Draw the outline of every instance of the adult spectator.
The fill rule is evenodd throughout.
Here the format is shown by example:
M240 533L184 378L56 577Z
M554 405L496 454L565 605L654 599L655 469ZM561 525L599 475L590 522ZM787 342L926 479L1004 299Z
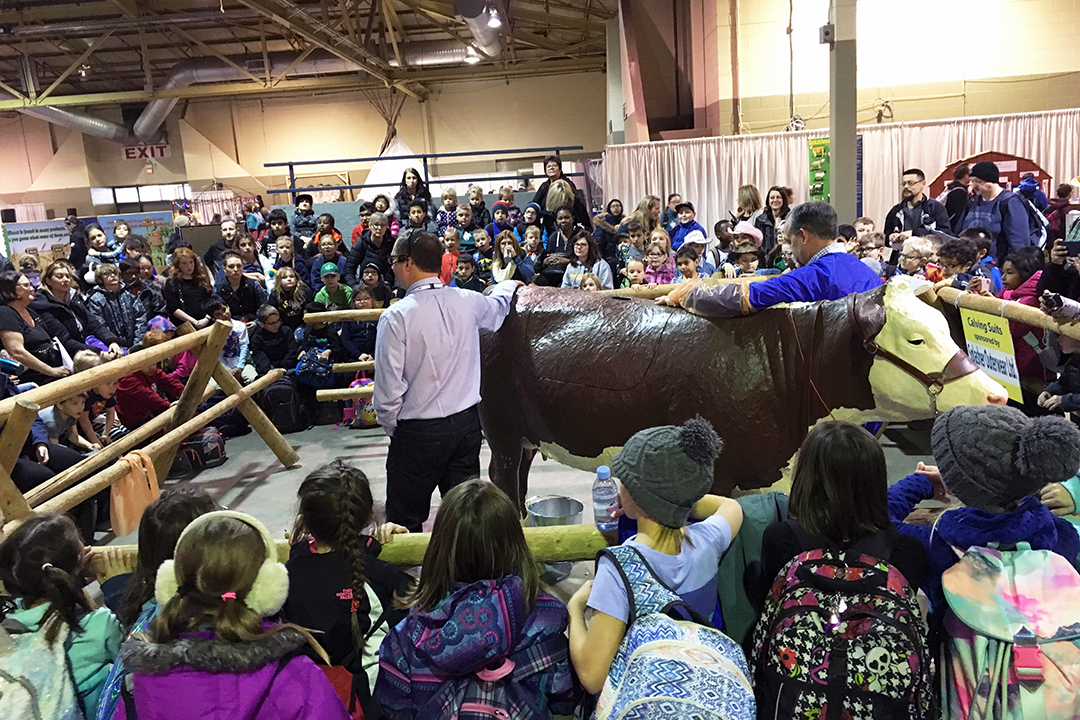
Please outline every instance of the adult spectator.
M790 210L786 194L781 186L774 186L769 189L766 199L767 206L754 222L755 227L762 233L762 239L761 250L768 255L776 245L778 236Z
M385 214L376 212L371 215L367 229L362 232L359 240L354 244L348 253L344 276L344 281L350 286L360 285L363 266L375 262L379 268L380 275L384 281L393 284L393 270L391 266L390 257L395 241L388 233L389 221ZM312 271L313 275L315 271L314 265Z
M763 210L763 205L759 190L754 184L748 184L740 187L737 194L738 201L736 222L743 221L754 223Z
M224 265L224 276L218 284L215 291L229 306L232 318L246 323L255 321L259 307L267 303L267 291L259 282L245 275L243 259L237 252L227 250L223 257Z
M118 336L89 312L73 285L75 274L72 265L66 260L56 260L49 264L41 278L41 284L30 306L42 319L49 332L59 337L59 327L65 329L64 347L72 357L79 351L88 349L99 350L106 349L115 356L121 355L123 350ZM92 343L89 338L95 338L98 343Z
M1044 213L1048 221L1048 242L1052 244L1055 240L1064 238L1066 234L1066 222L1067 216L1071 209L1071 197L1074 189L1070 183L1059 184L1056 190L1055 197L1048 201L1048 205Z
M561 288L580 288L583 278L587 274L593 274L600 278L602 290L613 290L613 276L610 268L600 255L599 250L594 239L585 232L577 236L573 243L571 260L564 272L561 284Z
M884 234L895 250L899 249L907 239L913 236L922 236L941 231L951 231L951 224L946 208L939 202L926 196L925 191L926 184L925 175L920 169L912 168L903 171L901 184L902 200L887 213L884 225Z
M564 205L572 209L575 224L591 232L593 227L588 211L583 202L577 195L573 185L566 179L558 179L552 183L547 193L541 217L544 228L549 235L556 230L555 215L556 210Z
M220 225L221 238L209 247L203 257L204 264L208 269L212 276L216 277L223 264L223 258L225 250L236 250L238 238L237 223L231 220L225 220Z
M668 196L667 205L663 211L659 221L661 226L669 235L673 236L679 225L678 211L677 208L682 202L681 196L677 193L673 193Z
M1026 206L1013 192L1001 188L998 168L993 162L983 161L972 167L970 182L974 193L959 221L958 230L979 227L985 228L991 236L993 244L992 253L999 265L1003 264L1005 257L1013 250L1032 244Z
M178 325L188 321L197 329L210 325L213 321L205 311L206 302L210 299L212 288L209 276L196 254L189 248L179 248L172 254L169 276L164 285L163 294L168 315Z
M652 231L659 226L661 215L661 199L654 195L646 195L639 203L635 209L625 220L618 230L618 234L629 234L627 227L628 223L635 220L640 223L644 229L646 237L651 236Z
M609 264L614 271L618 264L617 251L618 243L616 239L619 226L623 223L625 215L621 200L613 199L607 204L606 212L596 215L593 219L593 236L596 241L602 256Z
M407 218L410 204L416 200L424 201L426 210L430 213L431 203L431 196L427 184L420 176L418 171L413 168L409 168L404 171L399 190L395 196L396 213L398 218Z
M21 381L42 384L70 374L70 370L63 365L59 347L39 315L29 307L35 296L35 290L27 277L18 271L2 271L0 275L0 342L11 358L25 366L26 370L19 376ZM63 325L59 327L60 334L58 338L61 342L67 338Z
M563 174L562 162L560 156L552 155L544 158L544 169L546 177L545 181L541 184L534 195L532 201L542 208L546 207L547 203L547 196L551 186L555 182L559 180L563 180L567 182L576 193L576 186L571 179Z
M797 206L790 212L785 228L785 236L799 265L796 269L761 282L708 287L697 281L688 281L672 292L657 300L657 304L680 305L705 316L728 317L748 314L781 303L833 300L877 287L883 282L870 268L845 250L843 244L837 241L838 232L836 211L829 205L818 200Z
M66 227L70 234L69 237L70 246L69 257L70 262L77 268L82 266L85 262L88 250L88 239L85 224L75 215L68 215L64 222Z
M969 199L970 174L971 166L967 163L962 163L953 169L953 180L948 183L942 195L938 199L944 206L948 215L952 234L957 234L960 229L957 224L964 210Z
M453 486L480 475L479 455L482 435L477 408L480 397L480 331L497 331L511 307L517 283L505 282L494 285L488 295L444 286L439 277L444 249L436 235L424 234L395 242L392 259L397 280L407 291L405 297L385 311L379 319L375 353L375 391L373 402L382 427L391 440L387 457L386 518L417 533L429 515L431 495L436 486L444 496Z

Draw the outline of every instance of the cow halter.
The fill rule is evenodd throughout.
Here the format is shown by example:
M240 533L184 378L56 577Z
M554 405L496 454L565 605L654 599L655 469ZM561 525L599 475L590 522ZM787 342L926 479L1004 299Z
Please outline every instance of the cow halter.
M855 295L850 295L849 300L849 309L855 325L863 339L864 348L875 359L879 358L891 364L906 373L924 386L928 396L930 408L935 418L938 416L937 399L946 385L976 372L979 368L963 350L958 350L939 372L927 373L895 354L881 347L874 339L877 333L871 337L862 324L855 306Z

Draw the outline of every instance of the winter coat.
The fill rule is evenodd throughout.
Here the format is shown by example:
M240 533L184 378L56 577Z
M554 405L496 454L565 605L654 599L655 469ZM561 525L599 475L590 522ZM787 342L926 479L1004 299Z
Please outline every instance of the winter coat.
M1060 198L1056 197L1048 200L1048 205L1044 213L1049 222L1047 242L1049 247L1057 239L1064 239L1066 231L1065 221L1069 212L1073 209L1080 209L1080 206L1072 206L1068 198Z
M1073 413L1074 422L1080 419L1077 415L1080 411L1080 355L1071 354L1062 356L1062 363L1059 376L1056 380L1046 386L1045 391L1051 395L1059 395L1062 399L1060 411Z
M546 179L538 189L531 202L535 203L542 208L541 218L548 233L553 233L556 229L554 214L546 211L546 200L551 181ZM560 178L569 183L575 194L573 206L575 223L581 225L591 232L593 228L591 216L582 200L577 195L577 189L571 178L564 176Z
M913 236L923 236L936 232L950 232L952 225L945 206L933 199L923 197L912 210L919 219L917 223L912 226L907 215L908 201L903 201L892 207L886 216L883 232L887 239L894 233L910 231Z
M178 400L184 389L184 384L155 366L148 374L144 371L133 373L122 378L118 382L115 396L117 401L116 410L121 423L129 429L135 429L152 418L168 410L171 400Z
M341 278L347 278L347 257L339 252L333 260L326 260L324 256L320 254L312 258L311 277L311 282L310 287L316 295L324 286L321 275L321 269L324 264L328 262L334 262L338 267L338 273ZM356 283L344 283L352 285Z
M139 279L124 288L124 292L133 296L143 305L148 320L158 316L163 316L167 315L166 304L162 292L162 284L155 281L145 281Z
M304 212L297 209L294 213L291 224L291 229L294 236L300 236L313 237L317 231L317 217L313 209Z
M316 232L305 246L304 257L311 259L320 254L320 243L324 233ZM348 252L348 249L343 241L343 236L337 229L332 228L328 231L336 242L338 247L338 251L344 255Z
M968 188L958 181L954 180L947 184L943 203L950 221L950 234L955 234L959 232L958 222L963 214L965 208L970 196L969 195Z
M378 263L380 270L380 274L384 280L392 281L393 276L389 258L395 241L387 234L383 235L382 243L377 246L371 240L370 230L365 230L359 239L349 251L345 268L344 281L351 286L361 284L363 266L370 262ZM313 266L313 276L316 271Z
M929 556L929 563L922 587L930 601L931 618L942 618L946 605L941 583L941 574L959 560L953 548L963 552L972 546L987 546L994 541L1005 546L1027 541L1034 550L1051 550L1076 565L1080 542L1076 529L1066 519L1056 516L1035 497L1025 497L1013 511L995 513L973 507L964 507L944 512L933 526L905 524L904 520L919 502L934 495L929 478L920 473L915 473L902 479L887 490L890 517L899 532L918 538L926 548Z
M273 368L291 369L295 368L298 357L298 346L295 340L293 330L283 325L277 332L273 333L267 331L261 327L257 327L250 333L248 361L255 367L257 373L260 377L268 373Z
M47 329L55 335L54 324L62 325L67 332L68 338L62 338L65 347L71 356L80 350L93 349L85 343L87 338L93 336L106 345L120 342L120 338L101 321L90 313L83 302L74 291L66 304L57 300L49 290L43 287L37 290L34 300L28 306L40 316Z
M708 235L704 227L695 220L685 223L679 223L672 235L672 249L675 250L681 247L687 235L695 230L700 232L705 240L708 241ZM768 252L766 251L763 246L763 252Z
M228 280L223 278L214 291L229 306L232 318L246 322L255 321L258 309L267 302L267 292L259 282L246 276L241 276L239 287L234 290Z
M436 216L436 228L439 235L442 236L448 227L458 228L459 226L456 217L456 204L452 209L448 210L444 208L439 209Z
M761 247L762 252L766 254L772 251L776 244L778 236L775 219L773 218L771 209L769 207L754 220L754 225L758 230L762 232L763 240ZM790 208L784 208L781 220L782 221L786 218ZM706 240L709 236L706 232Z
M462 584L432 612L415 611L388 633L379 650L380 669L374 695L386 718L396 720L456 717L461 720L504 715L497 712L484 712L483 707L505 708L507 704L521 709L517 717L543 718L572 713L580 692L570 664L566 634L568 611L562 603L545 593L538 593L534 610L526 612L521 579L515 575L501 579ZM481 679L478 674L509 662L513 674L501 681Z
M85 223L79 220L72 230L69 237L70 249L68 258L75 268L81 268L85 262L89 246Z
M1032 378L1046 381L1046 372L1036 352L1023 338L1030 332L1042 343L1044 330L1010 319L1009 324L1018 371L1021 378ZM1039 297L1037 291L1042 272L1040 269L1014 290L1002 290L998 297L1033 307L1039 307Z
M211 295L211 291L207 289L196 279L185 280L169 278L165 283L163 290L163 296L170 319L180 325L180 320L173 315L178 309L196 319L200 319L206 316L205 306Z
M166 720L196 718L208 720L346 720L349 715L324 674L308 657L299 654L307 642L298 630L286 627L251 641L233 643L219 640L210 632L189 633L168 644L129 639L122 645L121 658L133 675L134 684L131 695L139 720ZM117 707L116 720L129 720L123 700Z
M287 263L282 260L280 256L274 261L273 269L275 272L284 267L289 267L295 270L301 282L302 282L310 287L310 261L300 256L294 255L293 259L291 263Z
M597 243L603 258L613 265L617 263L617 230L623 221L624 217L603 213L593 217L593 225L594 229L592 234ZM523 230L519 242L523 242Z
M429 190L426 185L419 185L416 197L411 195L406 187L402 186L394 197L395 206L396 210L395 214L400 218L408 218L409 211L409 207L414 200L419 199L426 203L426 207L429 215L432 202Z
M351 360L356 360L361 354L374 355L377 332L377 321L350 321L342 323L340 334L342 344Z
M120 289L114 292L109 292L99 286L92 291L87 300L87 306L90 313L119 337L121 346L130 349L146 330L148 317L146 308L137 296L124 289Z
M409 239L415 235L424 234L436 234L436 228L435 223L426 218L418 225L414 225L411 220L406 220L406 222L394 236L398 239Z
M478 227L485 227L492 222L492 216L490 210L482 199L479 205L469 203L472 209L473 221ZM491 237L494 241L494 236Z
M268 303L276 308L279 312L283 325L294 331L303 325L303 318L305 307L314 298L309 286L303 285L298 300L282 299L276 292L269 295Z

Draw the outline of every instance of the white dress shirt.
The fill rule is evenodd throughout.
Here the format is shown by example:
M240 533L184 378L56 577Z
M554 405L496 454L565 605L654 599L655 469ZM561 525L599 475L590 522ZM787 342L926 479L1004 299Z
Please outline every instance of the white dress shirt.
M488 295L446 286L436 277L415 282L404 298L389 307L379 318L375 354L375 376L373 401L378 421L388 436L392 436L400 420L444 418L470 408L480 401L480 376L481 368L479 331L497 331L510 309L517 283L509 281L496 284Z

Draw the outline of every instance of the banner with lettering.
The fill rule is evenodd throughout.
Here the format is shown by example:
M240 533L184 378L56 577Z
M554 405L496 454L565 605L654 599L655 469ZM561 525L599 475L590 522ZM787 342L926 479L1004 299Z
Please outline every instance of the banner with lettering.
M27 223L9 223L3 225L3 232L9 258L16 268L22 267L24 258L28 269L44 270L52 260L70 257L70 233L61 219Z
M160 269L166 267L165 254L165 244L173 229L173 213L168 211L132 213L98 216L98 221L111 242L116 242L115 227L117 221L122 220L127 223L132 234L139 235L147 239L151 250L151 257L154 265Z
M968 355L985 372L1004 386L1008 393L1009 398L1017 402L1023 402L1012 337L1009 331L1009 323L1007 319L967 309L960 308Z

